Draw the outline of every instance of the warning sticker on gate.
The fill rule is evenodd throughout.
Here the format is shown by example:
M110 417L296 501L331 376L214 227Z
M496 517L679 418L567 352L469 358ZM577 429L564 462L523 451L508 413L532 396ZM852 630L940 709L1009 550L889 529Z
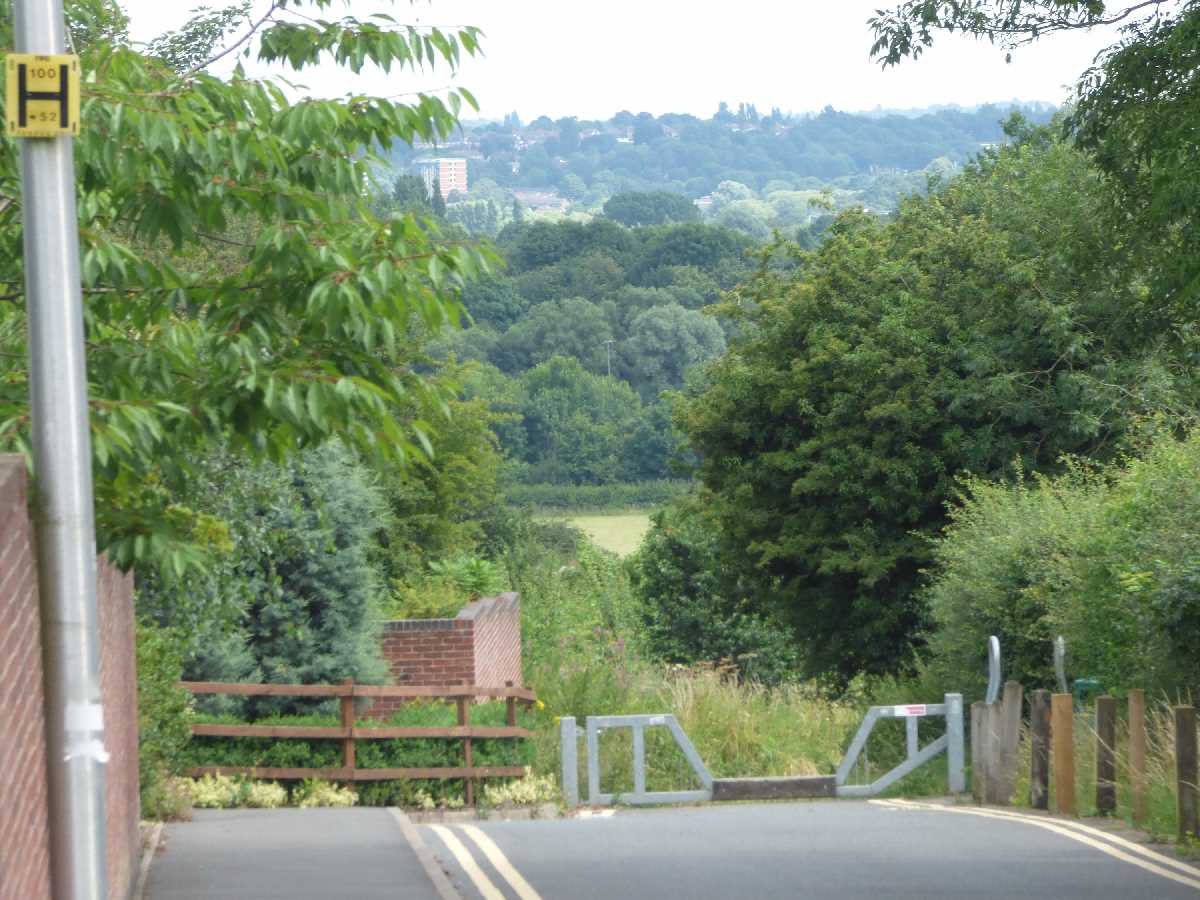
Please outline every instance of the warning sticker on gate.
M893 707L893 717L918 717L925 716L927 711L926 705L899 705Z
M5 114L6 132L10 137L47 138L79 134L80 108L80 72L78 56L72 55L41 55L12 53L6 56Z

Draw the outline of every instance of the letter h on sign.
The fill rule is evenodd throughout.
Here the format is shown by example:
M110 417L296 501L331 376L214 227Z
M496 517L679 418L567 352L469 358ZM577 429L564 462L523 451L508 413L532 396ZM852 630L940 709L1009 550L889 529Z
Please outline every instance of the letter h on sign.
M24 63L17 63L18 77L18 126L22 128L27 126L29 101L36 100L58 101L60 107L59 122L66 122L69 117L69 106L70 86L68 76L68 65L59 65L59 79L60 89L56 91L31 91L28 87L28 65Z

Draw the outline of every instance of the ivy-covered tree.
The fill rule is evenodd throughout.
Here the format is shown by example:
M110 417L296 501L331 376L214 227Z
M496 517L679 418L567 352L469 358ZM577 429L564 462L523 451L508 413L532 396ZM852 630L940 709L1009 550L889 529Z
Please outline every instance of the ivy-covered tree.
M384 152L395 143L439 139L454 130L459 109L475 102L464 88L402 101L359 94L334 101L293 97L278 78L252 79L239 67L225 80L208 74L208 63L255 46L258 59L300 71L327 59L357 72L370 63L386 70L454 68L478 47L478 32L469 26L452 31L401 23L388 15L331 17L332 0L275 0L268 11L201 60L193 52L239 19L210 21L186 39L156 42L157 57L129 45L119 12L107 0L69 0L68 11L86 76L82 129L75 143L99 543L122 566L146 560L179 572L201 559L200 547L220 538L220 527L177 502L194 460L218 445L245 456L282 458L336 435L367 455L401 464L426 450L445 405L436 385L409 364L410 330L437 330L460 317L455 292L488 261L473 247L445 241L436 225L409 215L380 219L370 211L365 190ZM21 210L16 144L0 141L0 258L6 260L0 304L0 449L27 451L29 419L25 366ZM0 45L12 45L11 7L0 8Z

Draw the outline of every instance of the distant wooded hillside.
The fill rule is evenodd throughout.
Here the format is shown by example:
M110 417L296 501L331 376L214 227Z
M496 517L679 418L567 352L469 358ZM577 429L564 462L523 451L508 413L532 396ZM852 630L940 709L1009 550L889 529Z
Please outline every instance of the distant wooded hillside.
M1017 109L1035 125L1048 121L1054 110L1043 104L1012 106L987 105L971 110L943 109L923 115L838 112L830 107L816 115L759 114L753 105L741 104L735 111L724 104L709 120L682 114L654 115L622 111L606 121L540 117L525 125L513 113L502 122L467 125L458 140L438 147L401 147L392 158L397 168L406 172L414 159L432 154L467 157L471 185L491 189L550 191L583 209L598 209L610 196L629 191L667 190L700 199L726 181L740 182L760 192L830 188L875 192L880 205L894 205L895 196L923 186L926 169L963 164L983 147L1006 140L1000 123Z

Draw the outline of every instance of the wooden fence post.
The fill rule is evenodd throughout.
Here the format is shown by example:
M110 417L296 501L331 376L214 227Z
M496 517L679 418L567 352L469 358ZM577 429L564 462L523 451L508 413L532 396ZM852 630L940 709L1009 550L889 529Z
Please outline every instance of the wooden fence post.
M1128 707L1132 812L1134 823L1142 823L1147 819L1148 813L1146 789L1146 732L1144 691L1140 689L1131 689L1128 693Z
M1073 724L1073 696L1069 694L1057 694L1052 694L1051 703L1053 766L1055 792L1055 811L1061 815L1076 815Z
M517 722L516 717L516 698L510 695L506 700L506 722L508 726L516 726ZM515 684L511 681L506 681L506 687L512 688Z
M470 698L465 696L457 698L457 718L459 726L469 727L469 720ZM464 755L465 767L470 770L473 766L472 753L472 740L468 732L464 739ZM469 776L466 780L466 806L474 806L474 780Z
M987 766L986 751L987 705L981 701L975 701L971 707L971 751L972 773L972 795L975 802L981 804L987 800Z
M1002 779L1000 744L1002 703L998 701L985 707L985 726L983 750L986 759L985 790L986 803L999 803L999 784Z
M1101 815L1110 815L1116 810L1116 769L1115 754L1116 732L1116 700L1110 696L1096 697L1095 716L1096 748L1095 752L1096 764L1096 808Z
M1016 773L1021 721L1023 717L1023 687L1019 682L1009 681L1004 685L1002 702L998 711L999 722L998 747L998 772L995 778L995 802L1002 805L1010 805L1016 788Z
M1174 710L1177 793L1178 835L1180 842L1197 836L1198 825L1197 812L1197 780L1198 776L1196 708L1190 706L1176 706Z
M1047 810L1049 803L1050 735L1050 692L1046 690L1035 690L1031 695L1030 713L1031 725L1031 758L1029 803L1034 809Z
M340 699L341 709L341 727L347 730L347 735L343 740L343 767L348 770L350 779L353 780L353 771L355 767L355 741L351 733L354 723L354 711L353 678L345 678L342 683L349 688L349 693L342 695Z

